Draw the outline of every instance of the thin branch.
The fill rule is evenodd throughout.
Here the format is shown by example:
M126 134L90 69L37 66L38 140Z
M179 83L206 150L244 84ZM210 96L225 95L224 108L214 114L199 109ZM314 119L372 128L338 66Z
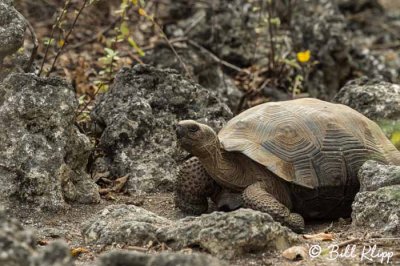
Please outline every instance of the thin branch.
M105 84L106 83L102 83L97 89L93 95L88 102L85 103L85 104L77 114L76 112L75 119L79 117L87 108L93 101L96 97Z
M61 54L65 46L66 45L67 45L69 37L73 30L75 26L77 21L83 10L86 6L89 0L85 0L78 12L74 20L72 25L65 38L64 42L58 51L55 57L51 66L50 70L47 72L46 77L49 77L50 74L53 70L55 66L56 62Z
M275 66L275 44L273 39L274 35L274 34L272 26L272 17L273 13L272 2L268 2L270 3L267 3L268 17L268 26L270 41L271 50L270 63L270 70L272 70Z
M193 79L186 65L183 61L168 38L165 34L160 25L153 19L151 19L151 20L157 28L161 33L161 34L164 39L168 44L171 49L177 58L181 65L185 71L187 75L190 79Z
M193 21L185 30L183 35L186 36L191 31L204 19L206 15L205 14L201 14L198 18Z
M93 42L99 39L99 38L110 30L114 28L117 23L121 20L121 17L118 17L117 19L113 21L113 22L98 33L96 34L92 37L84 40L84 41L71 45L66 48L67 50L72 49L74 49L82 46Z
M382 44L375 44L370 47L370 49L375 50L383 50L392 49L396 49L400 48L400 41L396 41L394 42Z
M94 94L90 99L88 102L86 102L82 109L75 115L75 119L79 117L88 107L95 99L98 94L103 87L103 86L108 85L112 84L111 83L113 72L112 74L113 70L114 57L113 55L110 61L108 75L108 81L105 83L100 84ZM111 48L113 48L114 49L118 39L118 34L116 34L114 38L114 42L111 44ZM121 18L122 20L123 18L124 14Z
M45 52L41 65L38 75L39 76L40 76L43 70L44 64L47 58L49 50L49 48L51 44L51 40L52 40L54 36L55 30L58 26L62 18L66 12L66 11L68 8L70 1L71 0L67 0L65 3L63 8L60 14L56 19L56 21L52 28L52 31L51 31L49 40L46 46Z
M255 60L257 52L259 39L259 33L258 35L257 31L253 31L255 32L255 37L254 48L252 60L253 61ZM260 3L257 25L259 27L261 26L262 16L263 4L263 0L260 0L259 5Z
M39 44L37 36L30 22L26 19L25 20L26 22L31 35L33 46L30 58L28 63L24 70L25 72L29 72L30 68L31 69L33 62L36 57L38 49Z
M197 48L206 53L216 62L225 66L238 72L242 72L250 75L252 74L247 70L242 69L228 62L221 59L213 53L193 40L187 39L187 42L191 45Z

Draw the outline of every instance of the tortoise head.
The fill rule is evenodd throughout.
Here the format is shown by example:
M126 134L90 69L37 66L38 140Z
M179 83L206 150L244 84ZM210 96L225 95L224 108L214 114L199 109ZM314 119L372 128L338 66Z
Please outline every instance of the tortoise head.
M210 127L192 120L184 120L179 122L176 126L176 135L179 143L183 149L196 156L201 157L208 154L211 149L219 148L219 142L218 137L215 131Z

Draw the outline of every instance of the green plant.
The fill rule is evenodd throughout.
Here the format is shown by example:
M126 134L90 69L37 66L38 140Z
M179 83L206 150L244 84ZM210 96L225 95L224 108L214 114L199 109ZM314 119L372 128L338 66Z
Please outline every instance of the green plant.
M75 16L73 20L72 24L68 30L65 27L67 14L68 14L71 2L70 0L66 0L62 9L60 13L56 18L56 20L52 27L52 30L49 37L44 39L44 43L46 46L45 53L38 74L39 77L42 74L45 62L46 62L50 47L56 44L58 48L56 52L55 56L51 64L50 69L45 73L47 78L53 71L55 67L57 61L59 57L68 43L70 35L71 35L82 12L87 6L95 3L99 0L84 0L84 1L78 10L75 10ZM57 42L54 41L54 36L57 31L59 33Z

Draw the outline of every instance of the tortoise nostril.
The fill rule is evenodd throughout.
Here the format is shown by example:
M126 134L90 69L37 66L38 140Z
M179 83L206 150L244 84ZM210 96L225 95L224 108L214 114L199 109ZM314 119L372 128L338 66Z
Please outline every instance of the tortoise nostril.
M185 134L185 128L180 125L176 125L176 135L178 139L181 139Z

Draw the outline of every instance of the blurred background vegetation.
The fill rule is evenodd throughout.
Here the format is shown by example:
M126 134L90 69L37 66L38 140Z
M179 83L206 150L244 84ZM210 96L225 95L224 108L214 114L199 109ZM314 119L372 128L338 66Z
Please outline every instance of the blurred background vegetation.
M122 67L137 64L150 63L159 67L171 67L204 86L216 90L222 94L233 111L237 112L266 101L283 100L309 96L330 100L347 81L364 76L381 79L400 84L400 1L386 0L236 0L229 1L217 0L110 0L15 0L15 6L30 22L39 42L36 69L43 76L57 75L64 77L72 83L80 102L80 108L77 112L78 122L86 122L96 96L109 90L116 73ZM32 50L33 42L26 41L24 51ZM390 135L393 142L400 143L399 134ZM393 124L384 123L383 127L393 132Z

